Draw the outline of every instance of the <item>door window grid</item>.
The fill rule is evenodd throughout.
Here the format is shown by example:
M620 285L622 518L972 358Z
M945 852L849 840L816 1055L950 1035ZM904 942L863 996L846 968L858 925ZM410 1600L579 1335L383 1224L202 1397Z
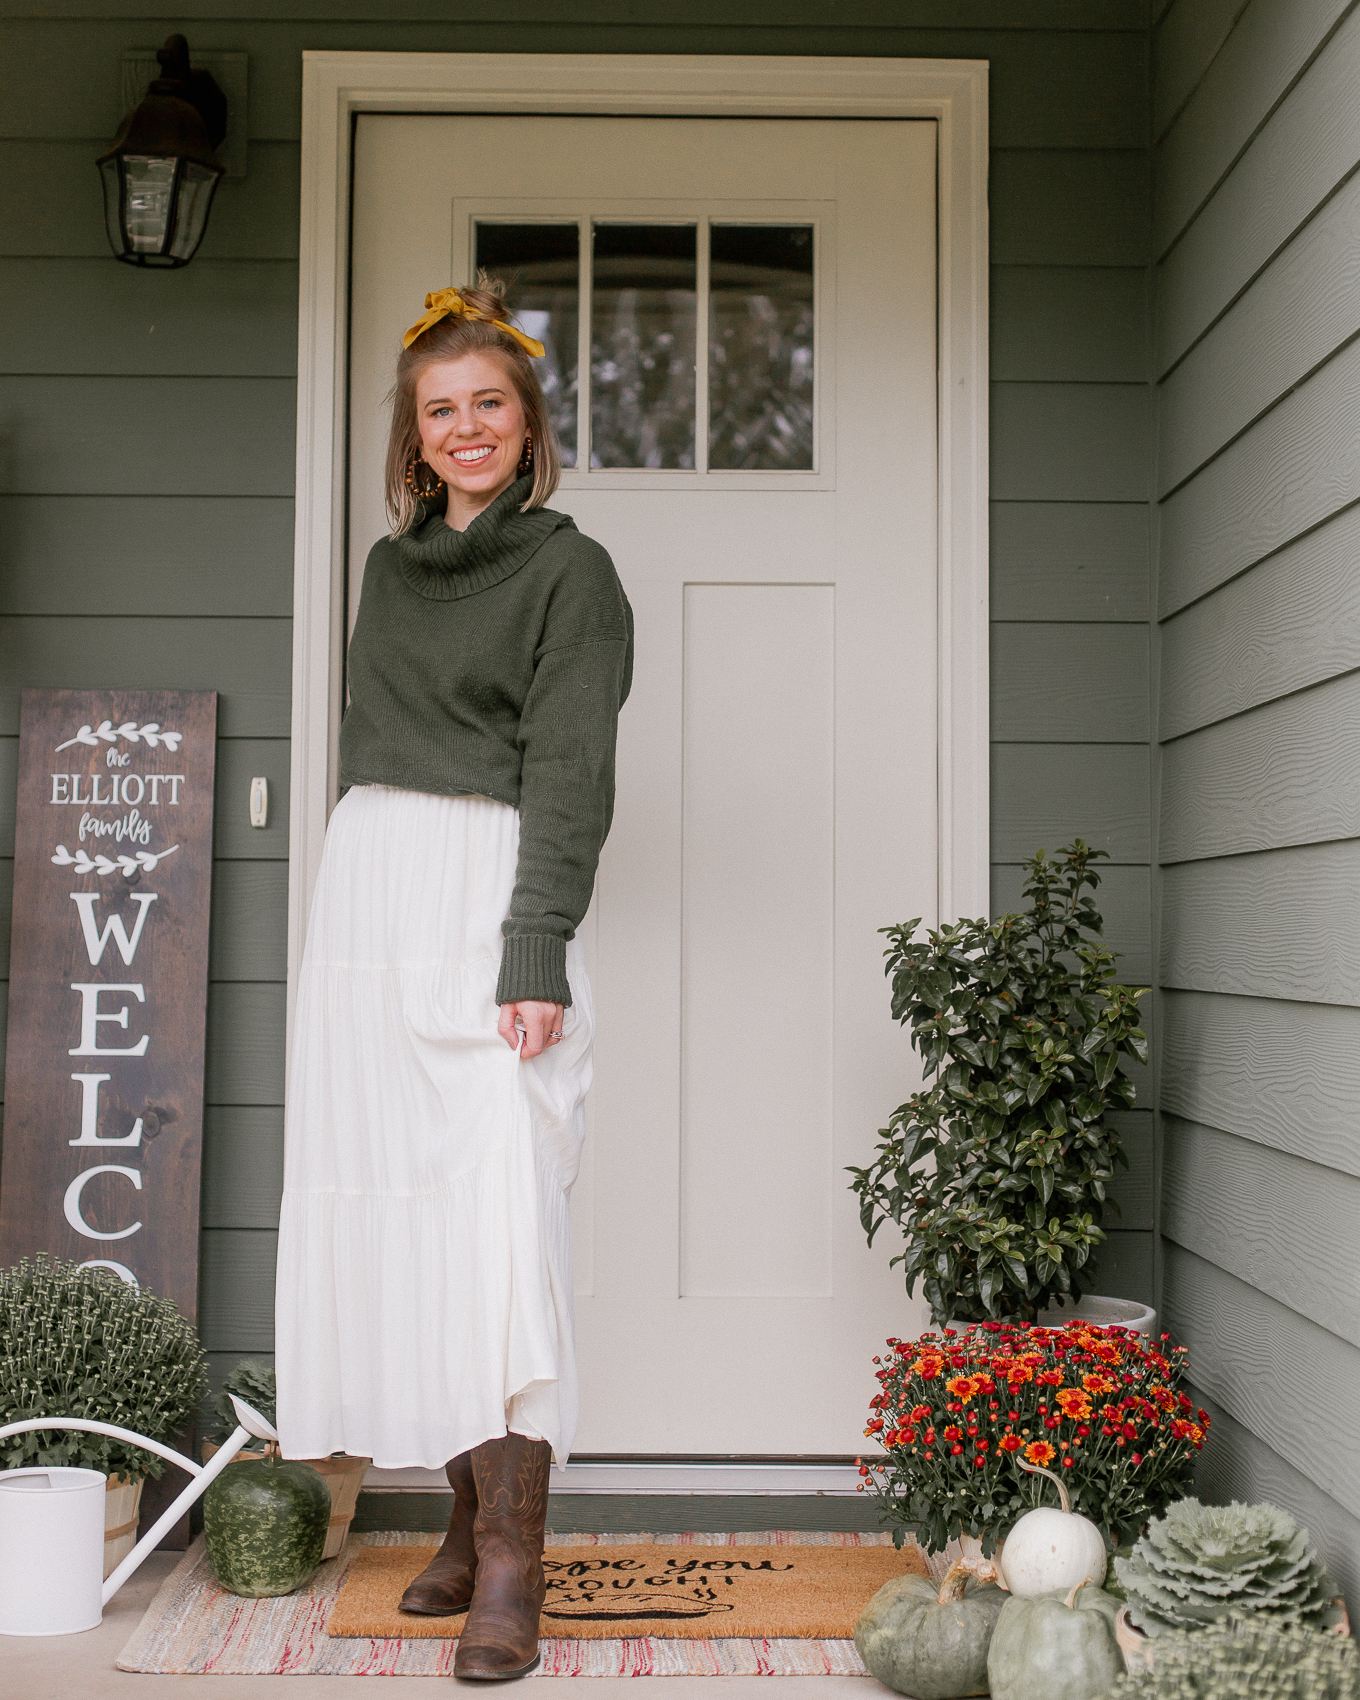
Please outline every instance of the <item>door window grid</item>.
M595 220L592 233L590 396L590 468L695 470L697 445L696 386L698 367L698 227L693 223L647 223Z
M627 483L643 477L686 482L697 473L725 482L753 477L763 486L769 479L828 472L817 422L824 403L827 360L820 329L824 310L822 281L827 258L823 237L825 220L819 213L790 206L773 213L729 206L720 215L602 210L569 214L526 206L516 213L466 204L466 238L454 242L468 258L462 272L469 281L477 275L481 229L574 226L578 236L579 292L577 299L576 414L575 446L590 443L592 395L591 369L593 312L583 305L594 301L594 231L601 226L690 227L696 235L694 430L693 468L585 465L588 456L577 452L563 459L568 469L602 484L622 475ZM805 428L810 439L800 464L715 467L711 465L710 393L712 293L711 267L712 233L765 228L775 231L806 231L812 250L804 320L812 334L812 346L805 351Z

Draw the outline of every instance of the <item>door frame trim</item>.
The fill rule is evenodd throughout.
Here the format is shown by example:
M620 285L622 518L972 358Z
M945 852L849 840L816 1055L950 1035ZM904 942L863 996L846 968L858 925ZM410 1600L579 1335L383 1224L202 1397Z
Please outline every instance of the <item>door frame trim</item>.
M940 920L989 912L988 467L988 62L979 60L647 55L483 54L305 51L303 57L298 382L288 937L288 1038L309 912L327 822L339 788L335 754L344 635L348 276L353 122L359 112L497 113L934 119L938 125L938 883Z

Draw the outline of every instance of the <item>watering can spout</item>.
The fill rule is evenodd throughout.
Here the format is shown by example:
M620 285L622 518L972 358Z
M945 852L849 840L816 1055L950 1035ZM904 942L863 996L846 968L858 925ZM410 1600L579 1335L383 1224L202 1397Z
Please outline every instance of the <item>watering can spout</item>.
M278 1444L279 1436L275 1426L252 1407L234 1394L228 1394L238 1423L250 1436Z

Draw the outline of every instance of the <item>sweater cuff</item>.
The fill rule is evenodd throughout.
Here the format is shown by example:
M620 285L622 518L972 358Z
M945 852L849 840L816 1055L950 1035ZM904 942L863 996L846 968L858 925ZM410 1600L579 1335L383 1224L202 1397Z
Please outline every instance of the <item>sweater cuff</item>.
M565 940L555 935L512 935L505 938L496 995L497 1004L534 1000L571 1006L572 998L565 967Z

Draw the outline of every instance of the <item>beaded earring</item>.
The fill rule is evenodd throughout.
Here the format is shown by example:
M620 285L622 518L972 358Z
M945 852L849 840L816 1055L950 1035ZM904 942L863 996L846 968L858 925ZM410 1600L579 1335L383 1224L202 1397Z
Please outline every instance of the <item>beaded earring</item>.
M531 433L526 433L520 459L516 470L520 476L524 475L533 467L533 441Z
M421 456L417 454L412 456L406 467L405 482L417 499L423 501L433 500L444 487L444 481L436 476ZM432 488L423 485L420 471L422 467L436 479Z

